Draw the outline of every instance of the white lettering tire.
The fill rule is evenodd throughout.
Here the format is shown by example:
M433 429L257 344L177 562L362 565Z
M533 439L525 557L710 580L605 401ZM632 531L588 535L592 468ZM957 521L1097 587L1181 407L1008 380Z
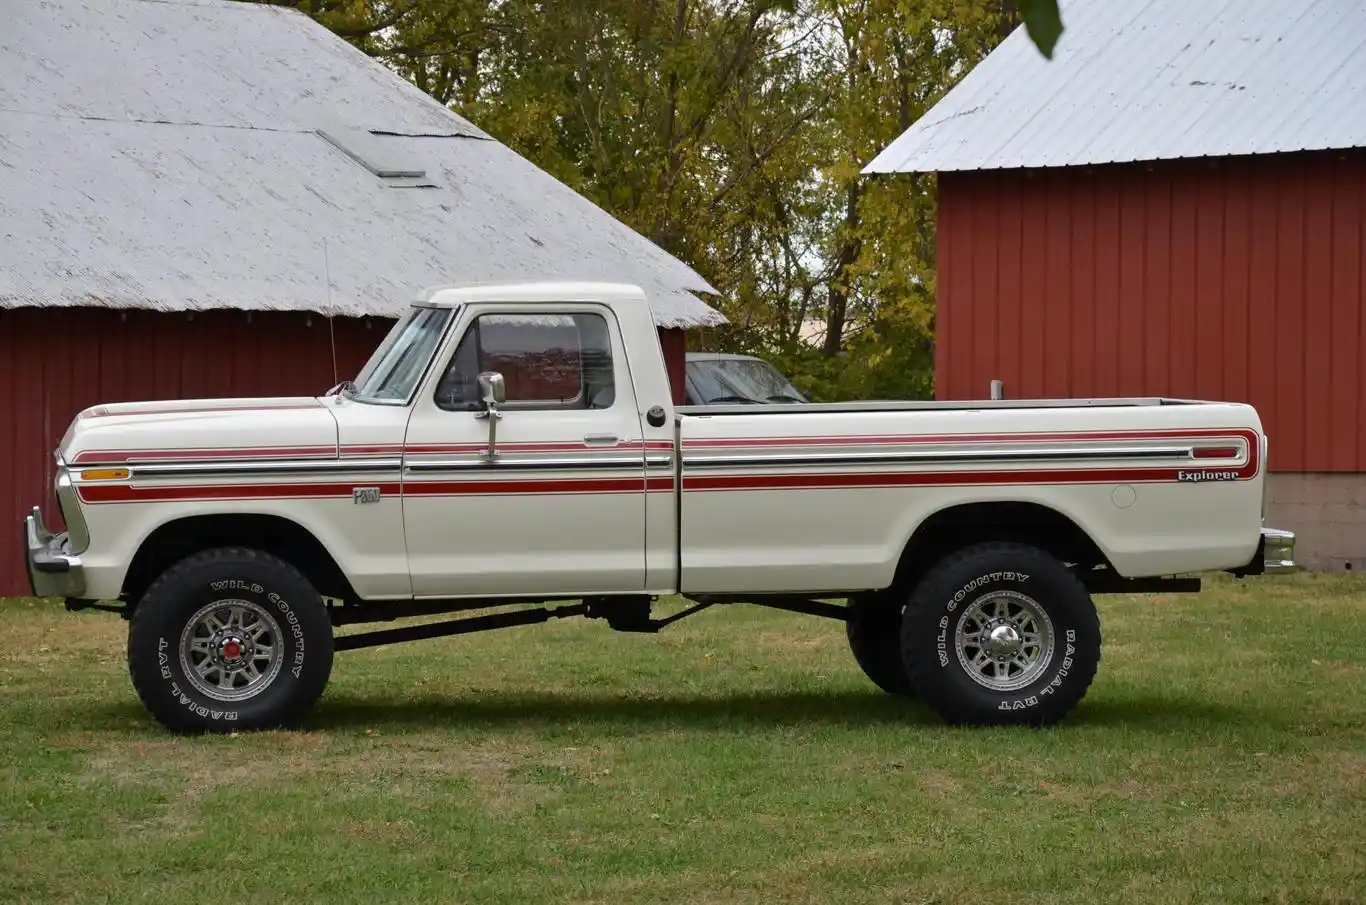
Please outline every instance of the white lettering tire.
M132 613L127 653L130 676L141 701L154 718L170 730L183 733L240 731L297 726L315 704L329 680L333 657L332 627L324 602L306 578L293 566L271 554L249 549L216 549L195 554L173 565L152 584Z
M1098 667L1102 650L1099 621L1091 596L1079 579L1054 557L1038 549L1017 543L994 542L975 545L951 554L932 567L914 589L901 621L901 645L908 676L919 697L948 723L963 725L1048 725L1061 719L1084 698Z

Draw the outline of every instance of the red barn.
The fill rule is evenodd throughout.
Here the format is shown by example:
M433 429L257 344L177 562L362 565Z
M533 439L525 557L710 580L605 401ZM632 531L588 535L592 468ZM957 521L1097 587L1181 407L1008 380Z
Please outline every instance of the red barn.
M696 272L302 14L271 6L201 0L50 0L7 5L0 35L0 423L0 516L17 532L30 505L45 504L54 523L52 453L70 419L86 405L125 400L318 393L354 373L419 288L436 283L539 278L605 279L639 284L649 294L681 402L684 328L723 320L694 294L714 292ZM0 545L0 596L27 593L20 543Z
M936 386L940 399L981 398L1000 379L1006 397L1169 396L1250 402L1258 408L1271 441L1270 521L1298 532L1300 557L1313 568L1366 568L1366 150L1366 7L1354 0L1190 4L1184 0L1093 0L1062 4L1065 32L1050 62L1017 30L866 168L869 173L936 173L938 194Z

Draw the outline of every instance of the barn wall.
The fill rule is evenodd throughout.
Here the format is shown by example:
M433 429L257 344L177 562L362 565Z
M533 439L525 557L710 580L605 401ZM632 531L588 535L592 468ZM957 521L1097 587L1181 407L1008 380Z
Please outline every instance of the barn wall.
M43 504L49 524L60 524L53 500L53 452L72 417L83 408L103 402L227 396L320 394L335 383L328 320L304 314L216 312L188 315L131 311L123 318L119 312L100 309L19 309L0 311L0 420L5 428L0 440L0 518L13 534L14 543L0 545L0 596L29 593L18 536L20 521L34 504ZM352 378L388 329L389 321L335 320L337 375Z
M684 330L659 328L658 333L665 361L666 368L671 386L673 405L684 405L686 394L685 378L686 354L686 335Z
M1271 467L1282 472L1366 473L1366 154L1331 152L1053 170L949 173L939 176L937 395L945 399L985 398L992 378L1004 380L1006 397L1162 395L1251 402L1257 407L1271 439Z

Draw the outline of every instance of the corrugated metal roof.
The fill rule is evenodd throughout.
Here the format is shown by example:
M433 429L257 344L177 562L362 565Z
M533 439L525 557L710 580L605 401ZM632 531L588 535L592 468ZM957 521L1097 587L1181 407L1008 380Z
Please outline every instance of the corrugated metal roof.
M686 327L724 321L693 292L716 292L695 271L394 74L298 13L273 7L206 0L0 0L0 238L0 307L100 305L119 308L301 310L353 315L396 315L422 286L467 280L596 279L638 283L648 294L658 324ZM382 179L319 134L319 129L344 141L364 135L362 156L400 162L405 177ZM426 171L421 179L406 176L412 165Z
M1366 147L1366 0L1065 0L1061 5L1065 29L1052 61L1044 59L1020 27L921 118L870 163L864 173L918 172L1037 167Z

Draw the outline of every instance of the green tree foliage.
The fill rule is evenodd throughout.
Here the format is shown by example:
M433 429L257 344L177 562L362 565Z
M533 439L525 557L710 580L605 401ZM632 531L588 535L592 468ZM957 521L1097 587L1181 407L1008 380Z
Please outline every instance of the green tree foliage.
M1023 16L1030 29L1048 0L269 0L303 10L700 271L723 295L712 301L732 322L692 337L693 346L759 353L819 399L922 397L932 393L935 200L931 176L860 177L860 168L933 104Z

